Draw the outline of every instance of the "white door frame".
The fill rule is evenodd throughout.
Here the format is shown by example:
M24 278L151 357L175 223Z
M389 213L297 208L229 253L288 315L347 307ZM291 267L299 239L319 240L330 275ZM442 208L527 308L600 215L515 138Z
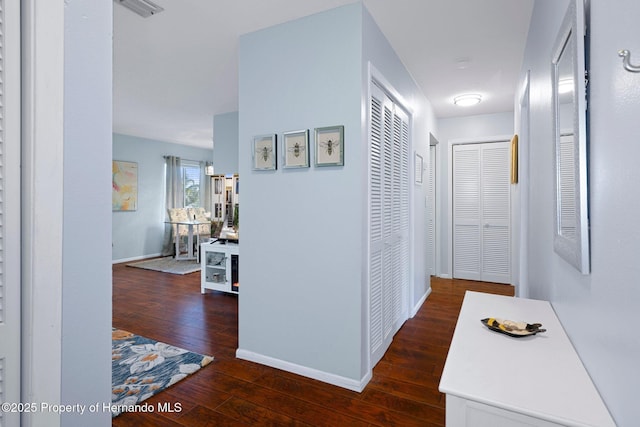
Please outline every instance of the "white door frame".
M432 241L426 244L431 245L432 257L433 258L428 261L432 263L431 268L433 276L439 276L439 244L440 234L438 228L439 224L438 219L438 211L440 206L439 201L439 197L438 184L440 183L438 175L440 171L437 163L439 147L439 142L430 132L430 141L434 143L429 144L429 166L433 165L435 170L429 172L428 176L433 177L433 182L428 183L429 186L433 186L433 191L431 203L433 204L433 232ZM431 152L431 148L433 148L433 152Z
M453 255L454 251L453 244L453 170L453 145L489 143L504 142L509 142L513 135L497 135L495 136L489 136L485 137L456 139L449 140L447 144L448 156L448 165L449 171L447 179L448 183L447 199L448 209L449 226L447 232L448 246L449 250L448 265L448 270L450 273L450 277L453 278Z
M0 163L2 167L1 188L2 199L1 210L2 221L0 228L1 253L0 298L0 353L0 403L14 403L21 402L21 280L21 218L21 174L20 170L21 144L21 36L20 31L21 19L19 3L12 1L2 1L0 12L0 29L3 41L0 75L2 79L3 89L0 120L2 128ZM9 426L20 425L20 412L0 411L0 424Z
M64 70L64 22L65 2L49 1L21 0L22 30L22 240L22 307L23 311L22 340L22 401L56 404L61 400L62 337L62 254L63 194L63 112ZM60 425L60 416L54 413L37 412L22 414L22 426L46 425L55 427Z
M519 136L518 159L518 189L516 193L519 197L514 203L519 214L517 227L519 230L517 245L513 245L514 257L517 261L517 276L512 280L516 286L516 296L529 298L528 265L529 225L529 160L530 138L530 71L526 71L521 87L515 114L515 126L516 132Z

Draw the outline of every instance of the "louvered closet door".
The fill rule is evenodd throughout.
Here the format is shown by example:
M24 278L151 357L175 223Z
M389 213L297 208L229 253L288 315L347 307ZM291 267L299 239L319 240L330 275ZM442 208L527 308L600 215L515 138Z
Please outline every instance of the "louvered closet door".
M436 147L432 145L429 149L428 191L427 197L426 218L427 242L426 258L427 274L432 276L435 275L435 192L436 184L435 180L436 156Z
M454 278L458 278L474 280L481 280L481 238L480 193L480 151L478 146L474 144L453 146L453 238L454 254L453 259L454 269L453 274Z
M571 240L576 240L577 236L576 216L575 171L575 152L574 139L572 134L563 134L560 138L560 144L558 166L561 184L560 189L560 234Z
M482 225L482 280L500 283L510 283L510 143L489 143L481 147L482 159Z
M20 217L20 120L20 18L19 1L0 1L0 344L0 402L20 402ZM16 413L0 411L0 426L8 426L19 425L20 415Z
M510 186L509 179L510 157L509 153L510 147L508 142L460 145L453 146L453 261L454 267L453 276L457 278L505 283L510 283Z
M408 116L396 106L388 96L377 86L373 86L370 108L371 133L370 138L370 207L370 257L369 262L370 282L370 346L372 365L377 363L388 347L395 333L406 319L406 295L409 277L409 158L409 139Z
M393 263L395 270L393 286L393 324L392 329L394 334L398 331L407 318L407 295L409 283L410 264L409 221L409 136L408 115L396 104L394 110L394 166L393 170L394 186L394 241L393 245L394 251Z

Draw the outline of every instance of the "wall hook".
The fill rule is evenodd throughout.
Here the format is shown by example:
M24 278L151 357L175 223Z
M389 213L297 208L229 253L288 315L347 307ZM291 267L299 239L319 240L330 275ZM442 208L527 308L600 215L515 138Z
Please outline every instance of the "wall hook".
M620 50L619 52L618 50L618 55L623 58L623 66L627 71L634 72L640 72L640 66L637 66L630 64L630 55L631 55L630 51L626 50Z

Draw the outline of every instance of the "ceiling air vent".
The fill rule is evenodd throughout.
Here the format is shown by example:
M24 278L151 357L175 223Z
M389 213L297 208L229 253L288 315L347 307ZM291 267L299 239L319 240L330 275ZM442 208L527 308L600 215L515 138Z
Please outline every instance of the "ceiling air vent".
M164 10L163 8L148 0L113 0L117 3L127 8L141 16L145 18L149 17L158 13Z

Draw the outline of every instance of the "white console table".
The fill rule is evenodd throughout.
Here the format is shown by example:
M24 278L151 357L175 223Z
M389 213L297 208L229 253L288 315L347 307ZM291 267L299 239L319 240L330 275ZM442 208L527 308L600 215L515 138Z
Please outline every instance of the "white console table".
M549 303L545 301L508 297L467 291L462 306L438 390L446 394L446 427L472 426L477 427L572 426L609 427L615 424ZM546 331L533 336L516 338L492 331L483 325L480 320L490 317L541 324Z
M226 242L228 243L214 242L212 243L203 243L200 245L201 263L201 293L205 293L207 289L237 294L239 290L239 247L238 243Z

